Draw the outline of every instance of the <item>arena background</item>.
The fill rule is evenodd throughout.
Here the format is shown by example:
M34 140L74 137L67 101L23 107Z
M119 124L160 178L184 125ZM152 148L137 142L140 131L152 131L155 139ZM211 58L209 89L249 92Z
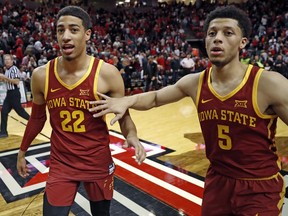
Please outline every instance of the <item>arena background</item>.
M136 186L138 182L133 182L122 177L127 173L123 170L117 174L117 188L118 192L125 195L125 197L135 201L139 205L144 206L147 211L157 207L155 211L156 215L168 216L167 212L171 212L173 216L186 214L199 216L197 213L188 214L189 208L194 212L199 211L199 205L195 207L194 198L195 193L200 196L198 191L204 178L208 163L204 153L204 143L200 129L195 108L190 100L185 99L178 103L163 107L143 113L135 111L131 112L138 129L139 136L149 150L153 149L157 154L150 156L148 161L153 168L168 170L159 182L163 187L153 185L152 191L141 185ZM33 181L29 182L30 186L41 184L41 187L30 191L21 195L13 195L16 187L16 194L20 191L25 190L25 182L17 176L15 168L15 156L19 146L26 124L16 113L11 112L9 116L8 128L10 136L6 139L0 140L0 162L2 165L0 171L0 184L1 188L0 205L0 214L4 216L20 215L26 207L28 207L25 215L41 215L41 205L42 201L41 192L45 183L45 174L41 175L36 168L33 174ZM175 193L179 192L179 185L191 178L197 179L198 185L197 189L190 191L188 187L180 191L180 195L188 193L193 202L184 205L188 210L177 212L179 207L169 199L162 198L160 194L155 194L155 188L161 192L165 191L168 188L163 188L167 182L172 184L168 186L173 188L170 192ZM49 152L49 138L51 130L48 124L41 133L36 139L34 144L37 151L31 149L31 158L36 159L47 168L49 168L49 160L46 152ZM283 174L287 183L288 178L287 174L288 168L288 128L280 120L276 141L283 166ZM83 5L87 4L87 8L92 5L92 9L102 7L108 10L119 10L134 4L136 1L127 2L119 5L120 1L112 0L98 0L93 1L83 1ZM142 178L139 184L145 179L145 183L150 186L146 181L148 179L154 181L157 174L153 170L147 178L148 168L146 165L134 173L130 174L138 181L140 177L135 177L136 173ZM122 205L130 207L131 202L123 202L119 197L115 197L115 202L113 206L113 213L122 210L127 215L137 215L137 213L131 213L131 210L123 209ZM111 146L112 151L120 150L115 145L119 140L119 128L117 125L109 128L114 141ZM83 209L84 204L77 200L76 204L73 208L71 215L89 215ZM147 8L158 4L157 1L148 0L136 2L139 7ZM188 42L199 49L203 48L202 38L198 39L187 37ZM119 167L125 162L130 165L129 168L135 166L132 160L115 155ZM40 1L23 1L37 11ZM31 103L22 103L30 113L31 110ZM288 205L284 205L283 215L288 215ZM247 1L216 1L224 3L245 2ZM172 173L177 172L184 179L176 178ZM46 1L52 5L61 3L57 1ZM33 158L38 152L46 155ZM142 198L148 201L144 205L142 202ZM174 200L182 200L181 195ZM82 190L78 192L85 197ZM193 2L201 5L201 1ZM118 188L125 188L124 192ZM0 89L1 95L4 89ZM108 115L108 121L112 118ZM125 194L126 189L130 192ZM13 3L19 1L9 1ZM13 178L6 179L8 176ZM184 2L188 4L189 0ZM1 3L6 1L0 0ZM161 153L157 152L161 149ZM36 197L38 193L40 196Z

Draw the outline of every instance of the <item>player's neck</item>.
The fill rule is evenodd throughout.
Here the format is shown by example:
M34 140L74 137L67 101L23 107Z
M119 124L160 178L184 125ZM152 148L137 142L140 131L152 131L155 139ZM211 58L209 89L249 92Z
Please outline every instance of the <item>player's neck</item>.
M219 66L213 65L212 68L211 79L215 82L221 82L226 83L228 82L236 79L237 80L241 79L242 80L246 72L248 66L241 63L242 62L236 61L238 62L232 62L223 66Z
M85 54L85 56L83 56L69 60L62 57L59 58L59 66L67 71L74 72L80 71L89 67L90 62L91 58L92 57Z

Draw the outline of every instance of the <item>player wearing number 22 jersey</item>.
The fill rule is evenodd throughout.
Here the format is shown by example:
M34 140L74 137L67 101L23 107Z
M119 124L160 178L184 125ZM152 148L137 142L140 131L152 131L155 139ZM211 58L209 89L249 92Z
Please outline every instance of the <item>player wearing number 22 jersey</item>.
M46 68L46 74L45 97L50 115L50 122L53 129L51 136L50 176L62 177L74 180L95 180L95 177L101 179L114 172L114 166L109 147L109 134L106 123L104 118L94 118L89 110L91 106L88 102L99 98L96 93L99 73L103 61L95 58L91 57L90 65L85 75L74 84L69 85L62 81L57 72L57 66L58 58L51 60Z

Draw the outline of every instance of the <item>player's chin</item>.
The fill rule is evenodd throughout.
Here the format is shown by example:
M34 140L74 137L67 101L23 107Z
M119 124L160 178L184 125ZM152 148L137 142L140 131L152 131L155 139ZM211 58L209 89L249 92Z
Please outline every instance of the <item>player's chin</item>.
M216 67L224 66L227 62L219 58L211 58L210 61L213 65L218 66Z
M62 56L65 60L70 61L74 59L75 58L75 54L72 52L65 52L65 50L62 50L61 52Z
M75 58L71 55L62 55L63 58L68 61L71 61Z

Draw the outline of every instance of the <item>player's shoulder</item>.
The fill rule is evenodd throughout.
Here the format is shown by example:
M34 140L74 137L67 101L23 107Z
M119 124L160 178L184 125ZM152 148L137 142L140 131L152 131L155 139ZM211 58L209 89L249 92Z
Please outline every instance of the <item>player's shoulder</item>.
M100 69L100 76L108 77L113 76L115 76L115 74L120 74L119 70L113 65L104 61L103 62Z
M102 67L101 69L106 70L112 70L110 69L115 70L117 71L117 68L113 65L104 61L103 60Z
M275 93L276 94L287 92L288 80L283 75L276 71L268 71L264 70L261 75L259 81L258 87L258 91L262 92L266 95L270 94L270 95Z
M199 80L202 73L200 72L198 73L194 73L186 75L180 79L180 80L176 82L175 86L180 89L188 95L192 97L193 99L196 98L197 90L198 90Z
M202 72L193 73L186 75L179 80L180 81L182 81L184 83L190 84L189 85L198 83L200 76L202 76L204 71L200 71Z
M37 78L38 78L42 77L46 75L46 70L48 66L48 63L44 65L38 67L33 70L32 75L33 76Z
M276 83L280 81L278 80L287 80L282 74L276 71L271 71L263 70L263 72L262 72L260 81L265 83L270 82L276 82Z

